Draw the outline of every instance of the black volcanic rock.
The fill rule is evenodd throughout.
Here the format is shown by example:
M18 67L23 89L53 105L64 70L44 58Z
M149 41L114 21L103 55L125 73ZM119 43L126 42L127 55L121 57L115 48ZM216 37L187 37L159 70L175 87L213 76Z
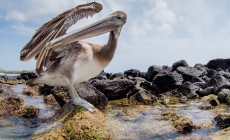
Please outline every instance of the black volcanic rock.
M125 76L128 77L128 76L135 77L140 77L141 76L141 72L139 70L133 69L128 70L124 71Z
M156 87L153 86L152 83L153 82L143 81L141 82L140 83L140 87L144 88L146 90L151 92L155 94L157 93Z
M107 78L113 80L118 79L125 79L125 75L121 72L117 73L115 73L111 75L109 75L111 76Z
M229 94L230 96L230 90L228 89L222 89L218 94L218 99L220 103L226 103L226 99Z
M211 78L209 82L206 83L206 87L214 87L216 91L217 90L219 91L225 88L230 88L230 82L225 77L220 74L217 74L215 75ZM216 94L218 93L214 93L212 94Z
M208 69L207 71L207 75L206 76L210 78L211 78L218 73L217 72L217 71L212 69Z
M181 85L183 81L183 77L179 74L175 72L163 72L165 73L161 73L157 74L153 80L153 84L158 88L159 92L166 92L176 88L180 85Z
M223 70L225 70L229 68L230 66L230 59L212 59L214 60L210 60L207 64L207 66L208 68L216 70L220 68Z
M208 87L204 89L202 89L200 88L198 92L198 95L201 97L206 96L210 94L216 93L215 88L211 86L212 87Z
M134 86L136 84L133 81L125 79L116 79L114 80L106 80L98 81L93 84L93 86L101 92L105 94L106 97L110 100L115 100L124 98Z
M200 78L205 75L206 71L195 69L197 68L191 67L178 67L176 71L177 72L183 76L184 80L184 82L188 81L193 83L194 82L201 82L204 81Z
M82 82L84 83L78 84L74 86L76 90L80 97L86 100L91 103L97 108L104 108L107 104L108 98L107 100L106 96L94 87L88 83L86 82Z
M193 99L199 97L197 93L200 89L201 88L189 82L186 82L178 88L178 91L182 93L184 95L190 99Z
M20 77L21 76L20 78L26 81L36 78L37 78L37 75L34 73L21 73Z
M139 104L147 105L151 105L156 102L157 102L157 101L156 97L146 90L140 87L136 86L133 89L127 96L129 100L129 103L132 104L136 104L141 105Z
M148 69L148 70L145 75L146 79L146 80L151 81L152 81L155 76L162 71L162 66L152 65L154 66L150 66Z
M180 60L180 61L173 63L172 67L172 71L175 71L178 67L182 66L183 67L189 67L189 66L185 60Z
M221 114L215 117L214 119L217 123L217 126L223 129L224 128L226 128L230 126L230 114L229 113L223 114L225 113Z
M102 93L93 86L87 82L82 82L84 83L77 84L74 86L76 90L80 97L86 100L92 104L97 108L104 108L107 103L108 100L103 93ZM69 89L66 87L56 87L44 85L39 88L39 93L45 95L53 94L51 95L53 95L55 99L61 107L65 105L71 98L68 92L69 92Z

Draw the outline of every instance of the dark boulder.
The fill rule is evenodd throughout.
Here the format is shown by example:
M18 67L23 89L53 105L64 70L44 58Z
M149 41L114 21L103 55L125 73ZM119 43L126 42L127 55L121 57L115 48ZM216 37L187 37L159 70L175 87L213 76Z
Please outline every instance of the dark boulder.
M210 60L207 64L207 66L208 68L216 70L220 68L223 70L225 70L229 68L230 66L230 59L213 59L215 60Z
M18 79L22 79L26 81L36 78L37 78L37 75L34 73L21 73L21 74L18 78Z
M108 78L107 76L109 75L109 74L103 71L101 73L94 78L92 79L104 80Z
M74 86L76 90L80 97L86 100L92 104L97 108L104 108L107 104L108 99L106 98L104 94L99 91L93 86L90 84L86 82L82 82L84 83L78 84ZM69 94L69 89L65 87L55 87L44 85L44 87L40 87L39 92L42 94L47 95L52 94L58 103L61 107L65 105L71 98Z
M230 82L225 77L220 74L217 74L215 75L211 78L209 82L207 82L205 86L208 87L214 87L215 89L215 91L219 91L225 88L230 88ZM212 94L216 94L218 93L214 93Z
M156 97L146 90L140 87L136 86L133 89L127 96L129 100L130 105L131 104L140 105L151 105L156 102L157 102L157 101Z
M230 90L228 89L222 89L218 94L218 99L220 103L226 103L226 99L229 94L230 96Z
M205 75L206 76L201 77L202 82L205 83L211 80L210 79L210 78Z
M130 90L134 87L135 83L133 81L126 79L116 79L114 80L107 80L99 81L93 84L93 86L101 92L105 94L105 95L108 99L109 100L114 100L121 99L125 97L126 97Z
M154 85L158 88L159 92L166 92L176 88L180 85L182 84L183 78L181 75L175 72L170 73L166 72L162 73L157 74L153 80L153 85Z
M197 93L193 92L192 92L188 94L187 97L189 99L195 99L199 98L199 95Z
M120 79L125 79L125 75L121 72L117 73L115 73L109 76L111 77L107 78L111 80Z
M129 76L126 78L135 82L135 84L136 84L140 82L146 81L147 80L141 77L133 77Z
M197 86L190 82L186 82L178 88L179 91L186 95L193 91L194 92L198 92L200 89L201 88Z
M108 100L105 95L98 90L94 87L88 83L87 82L83 82L85 83L78 84L74 86L76 90L80 97L86 100L92 104L97 108L104 108L107 104Z
M0 75L0 80L3 81L7 81L8 80L8 76L6 75Z
M148 70L145 75L146 76L146 80L151 81L152 81L155 76L162 71L162 66L152 65L154 66L150 66L148 69Z
M200 97L206 96L210 94L216 93L215 88L211 86L212 87L208 87L204 89L200 88L198 92L197 92Z
M201 99L202 100L204 104L210 104L212 106L218 106L220 104L218 100L216 95L211 94L207 96L206 96Z
M152 93L155 94L157 93L157 89L151 82L145 81L141 81L143 82L140 82L139 86Z
M211 69L207 69L207 75L206 76L210 78L211 78L218 73L216 72L218 71Z
M217 73L223 76L229 80L230 78L230 73L226 71L218 71Z
M177 72L183 76L184 82L188 81L193 83L196 82L202 82L204 81L200 78L203 77L205 75L206 71L204 70L199 70L193 67L178 67L176 71Z
M198 63L194 65L194 69L195 68L198 70L203 71L207 71L207 67L206 69L205 65Z
M183 67L189 67L189 66L185 60L180 60L180 61L173 63L172 67L172 71L175 71L178 67L182 66Z
M194 99L199 97L197 93L200 89L201 88L189 82L185 82L183 85L179 86L178 91L180 92L188 98L190 99Z
M124 74L127 78L128 76L135 77L140 77L141 76L141 72L139 70L133 69L129 69L131 70L124 71Z
M229 113L227 114L221 114L215 117L214 119L217 123L217 126L223 129L224 128L226 128L230 126L230 114Z
M193 84L201 88L206 88L206 83L204 82L194 82Z
M140 75L140 77L145 78L146 78L146 72L141 72Z

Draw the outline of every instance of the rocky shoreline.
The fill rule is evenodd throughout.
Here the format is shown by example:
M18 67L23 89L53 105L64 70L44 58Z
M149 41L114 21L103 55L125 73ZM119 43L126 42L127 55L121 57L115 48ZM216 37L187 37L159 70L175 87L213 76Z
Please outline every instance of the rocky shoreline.
M153 106L157 104L161 104L165 106L169 105L172 98L176 98L181 103L196 99L203 101L197 108L204 110L209 110L222 105L230 105L230 59L217 59L209 61L206 65L201 64L197 64L192 67L188 65L184 59L174 63L172 66L160 66L154 65L149 67L147 72L141 72L133 68L122 73L109 73L103 72L96 77L86 82L76 85L75 87L80 96L88 101L101 110L102 110L109 104L115 101L118 101L117 105L123 105L121 106L149 105ZM22 106L21 99L10 90L9 86L25 83L27 81L31 79L36 78L36 74L32 73L24 73L18 76L0 76L0 102L2 106L0 110L0 115L7 114L16 115L27 118L33 118L39 113L39 109L28 106ZM58 104L62 107L67 105L70 100L68 89L64 87L53 87L44 85L25 88L23 93L26 95L31 96L45 95L45 102L49 104ZM163 119L171 122L172 126L174 126L177 132L182 133L187 133L203 127L194 125L189 119L181 117L178 113L170 112L161 114ZM223 112L214 118L217 126L221 129L228 129L230 125L230 115ZM89 131L91 132L95 132L92 137L84 131L76 128L77 133L81 133L79 138L103 138L107 139L110 137L107 134L100 137L101 132L95 131ZM62 126L61 130L54 130L64 134L59 136L64 138L70 135L74 139L77 134L67 133ZM72 118L76 118L76 115L82 114L77 112L88 112L83 109L75 109L74 116L72 113ZM97 127L104 131L104 120L100 122L95 122ZM90 120L94 120L92 115L86 113ZM47 133L48 138L52 138L52 134ZM97 114L102 118L103 118L99 110ZM14 104L13 105L14 100L19 100ZM87 131L91 125L87 125ZM171 116L165 118L168 114ZM69 129L67 125L65 129ZM72 108L70 112L74 111ZM171 119L175 117L177 119ZM182 120L179 123L178 120ZM227 133L228 137L230 133Z

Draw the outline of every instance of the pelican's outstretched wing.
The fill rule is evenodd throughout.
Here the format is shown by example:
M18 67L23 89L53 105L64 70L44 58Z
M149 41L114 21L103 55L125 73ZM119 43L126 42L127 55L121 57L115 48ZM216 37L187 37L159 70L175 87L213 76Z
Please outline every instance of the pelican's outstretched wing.
M69 27L76 23L79 20L85 17L91 16L96 13L100 12L102 9L102 5L98 3L94 2L86 4L80 5L61 14L54 18L50 21L46 23L41 27L39 28L30 41L21 51L20 56L20 60L23 61L27 61L34 57L36 57L42 52L40 51L44 52L46 51L42 51L46 43L52 40L65 34ZM51 54L51 50L45 54L40 54L42 55L46 55L47 53Z

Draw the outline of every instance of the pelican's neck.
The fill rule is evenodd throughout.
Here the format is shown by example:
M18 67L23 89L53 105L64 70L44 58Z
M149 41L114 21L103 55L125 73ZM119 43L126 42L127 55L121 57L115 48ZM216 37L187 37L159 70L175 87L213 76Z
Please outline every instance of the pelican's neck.
M119 36L116 32L117 31L111 31L109 37L108 43L102 48L101 53L104 57L105 58L109 59L110 60L113 58L117 45L118 40Z

